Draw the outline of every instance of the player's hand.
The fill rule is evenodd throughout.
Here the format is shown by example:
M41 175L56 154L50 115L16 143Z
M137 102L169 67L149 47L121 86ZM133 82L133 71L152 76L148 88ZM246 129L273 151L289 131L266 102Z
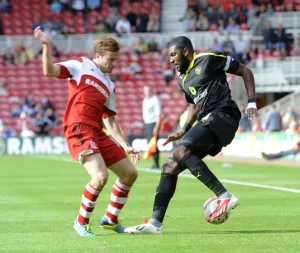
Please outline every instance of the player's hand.
M181 131L176 133L174 133L169 135L167 139L162 145L165 146L169 143L175 141L182 139L185 134L186 134L184 130Z
M125 147L124 149L127 154L130 155L131 159L131 161L135 164L139 163L140 158L139 155L139 151L138 151L131 147Z
M247 115L249 120L251 120L257 117L258 117L258 112L256 108L248 108L246 111L246 115Z
M245 114L246 114L249 120L251 120L257 117L258 117L258 113L256 103L254 102L249 102L245 110Z
M39 40L40 40L42 44L49 44L49 40L47 36L42 30L40 26L38 27L34 30L34 37Z

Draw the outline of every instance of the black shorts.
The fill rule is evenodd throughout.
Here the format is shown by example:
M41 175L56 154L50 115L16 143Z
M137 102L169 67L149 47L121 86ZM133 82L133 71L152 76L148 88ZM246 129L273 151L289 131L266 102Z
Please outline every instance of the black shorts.
M233 110L229 112L226 110L215 110L203 118L199 120L197 124L191 128L181 141L179 144L184 146L200 157L204 157L208 155L214 156L219 153L222 149L224 147L231 143L234 138L236 132L238 128L240 117L240 112Z

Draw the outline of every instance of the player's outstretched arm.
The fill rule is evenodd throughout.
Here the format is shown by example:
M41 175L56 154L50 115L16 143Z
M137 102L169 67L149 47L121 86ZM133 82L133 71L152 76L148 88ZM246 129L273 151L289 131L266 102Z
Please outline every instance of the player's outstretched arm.
M42 59L43 71L44 75L52 77L56 77L60 76L60 68L59 66L54 64L53 61L51 53L50 44L50 42L48 38L45 33L41 30L41 27L37 27L34 31L34 37L40 41L42 45Z
M139 152L133 148L129 145L121 131L120 126L115 116L110 116L112 117L103 118L103 122L105 126L108 131L117 142L123 147L126 152L126 153L130 155L133 162L136 164L139 162Z
M255 84L253 72L246 66L240 63L239 66L239 67L235 74L242 77L244 81L245 86L247 91L248 97L248 104L246 110L246 115L247 113L249 119L252 119L258 116L257 107L256 107L255 88Z
M174 133L168 136L167 140L163 143L163 146L167 145L168 143L182 139L183 137L189 130L193 125L195 122L197 118L198 109L195 104L190 104L188 114L188 116L182 130L176 133Z

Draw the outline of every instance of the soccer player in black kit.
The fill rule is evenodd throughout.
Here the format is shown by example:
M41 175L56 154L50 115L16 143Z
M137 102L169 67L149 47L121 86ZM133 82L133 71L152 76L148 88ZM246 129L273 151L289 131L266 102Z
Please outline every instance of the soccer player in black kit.
M170 62L176 66L178 73L178 77L179 83L185 95L187 102L190 103L188 117L184 126L180 132L169 135L164 144L181 139L179 145L174 149L173 154L162 167L160 182L157 188L154 202L152 218L145 224L135 226L126 228L124 232L136 234L161 234L163 220L169 203L174 194L176 187L178 175L187 168L193 175L210 189L220 199L219 204L216 210L211 217L212 221L239 205L239 199L227 191L221 183L202 160L205 156L209 155L214 156L220 152L222 148L230 144L234 137L238 127L241 116L239 109L235 102L232 100L230 90L226 78L226 72L241 76L243 78L248 95L248 105L245 112L250 120L257 116L257 112L255 96L255 85L253 73L249 68L230 57L220 52L199 53L195 54L191 41L186 37L180 36L173 39L168 45L169 51ZM193 123L198 119L198 123L192 127Z

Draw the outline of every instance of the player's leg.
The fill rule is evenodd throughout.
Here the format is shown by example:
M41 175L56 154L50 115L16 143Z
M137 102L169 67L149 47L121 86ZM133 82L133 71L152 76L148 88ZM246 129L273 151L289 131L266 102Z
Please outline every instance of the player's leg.
M216 177L210 170L204 161L202 160L209 152L218 142L216 135L207 127L203 126L198 123L189 131L174 151L174 157L179 164L183 168L188 168L193 175L211 190L219 197L226 192L225 188Z
M188 168L194 176L215 193L215 195L221 199L220 204L220 210L217 210L215 214L212 216L212 220L215 219L221 215L226 211L229 211L234 208L239 204L239 200L233 195L227 191L223 185L217 178L210 170L206 164L202 159L209 154L215 155L217 153L221 150L222 146L219 142L218 138L214 132L208 127L202 125L199 123L188 132L174 152L174 157L182 169L183 168Z
M162 234L162 224L169 204L174 194L176 189L177 181L178 176L182 171L174 160L173 158L169 158L167 162L162 166L162 172L159 184L156 189L156 192L153 207L153 211L152 216L148 223L132 227L126 228L124 232L135 234Z
M96 143L97 138L95 134L95 129L88 125L77 123L65 130L66 138L70 153L74 159L78 160L84 167L90 176L91 178L90 182L86 185L82 195L82 201L79 213L74 223L74 227L78 234L82 236L91 236L95 235L91 231L89 227L89 219L95 207L96 203L98 197L100 192L106 183L108 178L108 174L106 165L104 161Z
M280 159L280 158L290 155L294 155L294 156L299 152L295 149L290 149L292 150L288 150L282 151L278 153L271 154L267 154L263 152L262 153L263 158L267 159L268 160Z
M134 166L128 159L123 149L114 142L107 136L105 151L104 149L102 153L107 165L118 177L115 182L113 186L110 198L110 202L108 206L107 210L100 223L100 226L105 229L113 230L119 233L123 233L125 228L121 226L118 221L118 217L127 201L130 190L137 177L137 172Z

